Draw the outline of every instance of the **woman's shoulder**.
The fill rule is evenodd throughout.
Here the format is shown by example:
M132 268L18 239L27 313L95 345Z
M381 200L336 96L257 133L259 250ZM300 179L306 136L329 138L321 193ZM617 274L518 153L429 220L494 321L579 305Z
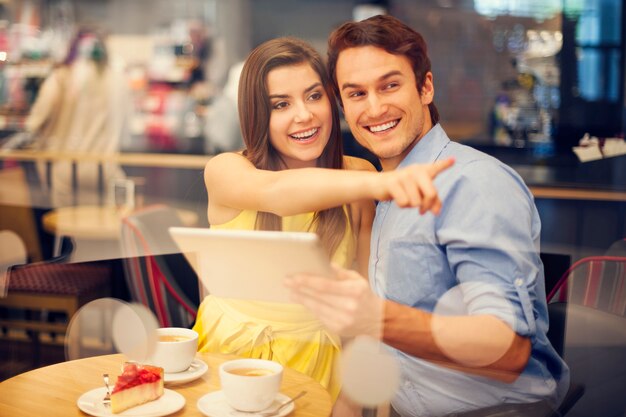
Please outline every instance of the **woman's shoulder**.
M352 170L377 171L373 164L366 160L362 158L355 157L346 155L343 156L344 165L345 169Z
M210 169L212 167L220 167L224 165L229 165L237 163L249 163L248 159L242 154L242 150L237 152L225 152L217 154L211 157L207 162L206 167Z
M235 175L241 172L254 167L241 153L229 152L225 152L213 156L206 162L204 170L204 176L207 187L215 185L219 185L222 181L226 173L231 173Z

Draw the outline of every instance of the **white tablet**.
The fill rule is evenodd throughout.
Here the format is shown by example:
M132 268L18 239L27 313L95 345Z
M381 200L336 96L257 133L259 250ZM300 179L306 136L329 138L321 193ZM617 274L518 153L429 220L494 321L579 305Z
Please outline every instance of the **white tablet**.
M283 285L283 281L286 276L297 273L307 273L331 276L330 261L316 234L300 232L222 230L203 228L171 227L169 231L174 240L193 268L209 293L219 297L290 303L289 292Z

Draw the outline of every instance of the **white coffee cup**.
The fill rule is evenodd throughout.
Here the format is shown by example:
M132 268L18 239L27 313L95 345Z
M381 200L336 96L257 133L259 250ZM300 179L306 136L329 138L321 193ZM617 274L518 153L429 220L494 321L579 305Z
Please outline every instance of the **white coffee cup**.
M271 405L279 392L283 373L283 366L273 361L258 359L239 359L225 362L219 367L219 373L222 390L229 405L236 410L248 412L255 412L263 410Z
M190 329L184 328L171 327L167 328L159 328L156 330L157 336L156 346L154 352L146 362L163 368L165 373L173 373L182 372L188 369L196 355L198 342L198 333Z

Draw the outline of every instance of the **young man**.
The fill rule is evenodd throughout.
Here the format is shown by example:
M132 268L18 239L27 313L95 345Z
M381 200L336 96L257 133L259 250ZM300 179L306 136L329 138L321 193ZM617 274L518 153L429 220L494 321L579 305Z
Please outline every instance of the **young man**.
M357 141L378 156L384 171L394 170L412 163L428 163L454 156L455 165L434 180L443 203L440 215L420 215L415 209L402 209L392 202L379 202L372 232L369 272L370 287L356 272L337 269L338 280L302 275L286 281L296 300L309 307L331 329L345 336L368 334L381 338L400 362L402 380L392 406L402 416L442 416L504 404L543 404L549 408L558 406L569 386L569 370L545 337L548 327L543 270L539 255L540 220L531 194L521 179L513 170L491 157L466 146L451 141L438 123L439 116L433 101L434 87L426 45L421 35L393 17L377 16L361 22L346 23L332 33L329 39L329 68L349 126ZM454 307L445 313L443 306Z

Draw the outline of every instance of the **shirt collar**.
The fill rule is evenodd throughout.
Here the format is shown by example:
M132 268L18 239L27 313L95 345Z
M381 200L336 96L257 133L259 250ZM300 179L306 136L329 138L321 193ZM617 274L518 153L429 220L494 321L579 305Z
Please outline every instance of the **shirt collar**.
M400 163L397 168L401 168L416 163L431 163L435 161L440 154L442 150L446 147L450 140L440 124L436 124L424 135Z

